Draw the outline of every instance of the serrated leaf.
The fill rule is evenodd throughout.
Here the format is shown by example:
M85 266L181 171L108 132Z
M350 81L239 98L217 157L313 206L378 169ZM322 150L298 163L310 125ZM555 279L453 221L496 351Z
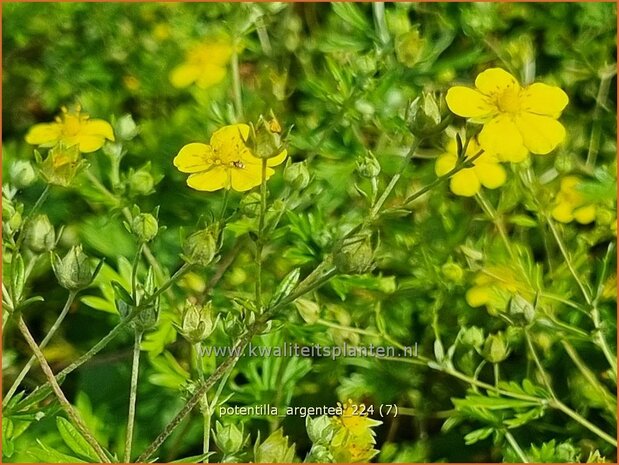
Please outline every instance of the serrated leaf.
M62 417L57 417L56 422L59 433L66 445L75 453L79 456L89 461L98 462L96 451L92 447L81 434L69 421Z
M474 444L479 441L485 439L493 433L494 428L488 427L484 427L486 428L481 428L473 431L467 434L464 438L467 445Z

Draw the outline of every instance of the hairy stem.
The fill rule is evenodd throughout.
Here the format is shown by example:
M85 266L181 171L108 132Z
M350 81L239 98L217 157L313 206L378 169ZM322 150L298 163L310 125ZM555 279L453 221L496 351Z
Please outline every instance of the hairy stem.
M136 330L135 334L133 351L132 370L130 388L129 404L127 426L125 442L124 459L124 463L129 463L131 458L131 453L133 438L135 419L138 381L140 358L140 346L143 332Z

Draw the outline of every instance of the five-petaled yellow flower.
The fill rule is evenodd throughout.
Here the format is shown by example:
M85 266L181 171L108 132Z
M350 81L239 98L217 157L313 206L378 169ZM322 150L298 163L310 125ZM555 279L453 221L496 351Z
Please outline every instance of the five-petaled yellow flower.
M579 190L582 180L576 176L566 176L561 180L560 189L555 199L554 206L552 213L553 218L562 223L568 223L575 220L581 224L589 224L595 220L597 211L595 204L588 202Z
M213 191L223 188L231 188L241 193L261 184L262 176L262 159L255 156L246 144L251 128L245 124L235 124L223 127L213 133L209 144L199 143L191 143L184 146L174 159L174 164L181 172L190 173L186 183L194 189L202 191ZM267 159L266 180L275 172L271 167L281 164L287 156L288 151L284 150L274 157Z
M473 196L479 192L482 186L492 189L498 188L506 182L506 174L505 169L501 165L496 155L484 151L480 156L473 161L473 167L462 169L452 176L450 180L450 189L456 195L468 197ZM457 144L455 140L451 140L446 148L446 152L439 156L436 161L435 168L435 172L438 176L442 176L453 170L457 163ZM474 156L482 149L475 139L471 139L467 148L466 155L467 159Z
M205 89L213 86L219 83L225 78L226 72L226 67L231 57L234 50L232 45L222 41L210 43L198 44L188 50L184 62L172 70L170 74L170 80L173 86L180 88L187 87L195 82L198 87Z
M512 75L500 68L491 68L479 74L475 81L476 89L460 86L450 88L446 96L447 105L455 114L468 118L473 122L484 124L479 136L479 143L486 150L499 156L502 161L518 162L526 158L529 152L542 155L553 151L565 138L565 128L556 120L569 101L565 92L559 88L542 83L535 83L523 88Z
M69 112L64 106L62 109L62 115L57 117L55 122L38 124L34 125L27 134L25 139L27 143L44 147L52 147L60 143L67 147L71 147L77 145L80 152L85 153L93 152L101 148L104 144L106 140L115 141L112 126L106 121L99 119L90 119L88 114L82 113L79 108L74 112Z

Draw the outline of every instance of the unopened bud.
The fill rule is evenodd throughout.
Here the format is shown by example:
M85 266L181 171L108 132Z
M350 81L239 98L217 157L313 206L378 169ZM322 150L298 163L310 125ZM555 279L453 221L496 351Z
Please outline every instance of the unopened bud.
M261 116L255 128L253 135L254 136L253 145L254 153L258 158L267 159L275 157L285 151L285 144L283 143L281 135L282 129L279 123L274 116L269 120L267 120Z
M381 167L378 161L372 153L373 152L367 152L364 156L357 159L356 169L359 175L365 178L371 179L377 177L380 173Z
M152 214L146 213L141 213L133 218L132 225L132 231L141 242L145 243L150 241L157 235L158 231L158 223L156 218Z
M462 335L461 340L463 345L476 349L481 347L484 342L484 334L482 329L475 326L470 327L465 329Z
M217 235L214 229L211 227L196 232L187 237L183 245L183 251L185 260L189 263L203 266L207 266L214 258L217 252Z
M374 255L371 239L370 235L357 235L345 240L339 250L335 253L334 260L334 264L339 272L345 274L360 274L368 272L372 268Z
M433 135L441 129L442 117L438 102L432 93L424 92L421 96L417 97L412 103L409 109L408 120L408 124L411 132L419 137Z
M118 138L124 140L130 140L136 137L139 133L139 129L133 118L131 114L126 114L117 120L115 127L115 133Z
M9 176L12 181L13 185L19 189L27 187L33 183L36 179L37 175L32 165L29 161L25 160L17 160L9 167Z
M34 151L37 158L37 165L42 178L49 184L66 187L70 185L77 174L85 164L81 157L78 144L68 147L60 144L50 149L46 158L42 160L41 155Z
M284 173L284 179L293 189L297 190L301 190L305 188L309 184L310 178L310 174L305 161L302 162L292 163L285 168Z
M147 166L129 174L129 190L132 195L147 195L153 192L155 183L155 181Z
M52 250L54 248L56 238L54 229L46 214L39 214L27 224L25 235L25 245L33 252L39 254Z
M183 310L182 321L179 331L190 343L195 344L202 342L208 338L215 328L218 319L213 319L213 314L212 303L209 302L203 306L197 305L187 301L184 306Z
M295 307L305 322L310 324L314 324L318 320L320 312L320 308L318 304L308 299L299 298L294 301Z
M77 291L86 288L92 281L94 277L93 271L88 257L83 252L80 244L71 248L64 258L61 259L57 254L52 254L52 266L57 279L61 286L70 291Z
M240 450L243 445L244 441L243 426L239 429L236 425L231 423L224 426L218 421L215 428L215 435L214 439L217 446L222 451L224 455L229 455L234 454Z
M325 415L312 419L310 416L306 417L306 428L308 436L313 443L326 443L330 442L334 431L332 419Z
M499 333L489 335L485 342L483 349L483 355L486 360L491 363L498 363L506 359L509 353L507 343L504 336L502 332L497 332Z
M464 271L458 264L454 263L445 263L441 268L442 274L446 279L455 283L460 283L464 275Z
M254 461L257 463L289 463L293 462L295 451L294 445L288 445L288 438L284 436L281 428L271 434L262 444L258 445L254 448Z
M535 318L535 308L531 303L516 293L510 300L508 304L508 313L513 322L518 326L525 326L531 323Z
M418 28L414 28L400 35L396 38L395 49L397 58L399 62L410 68L414 67L419 61L423 53L425 45L425 41L421 36Z
M22 216L21 212L22 206L21 206L16 209L11 202L6 199L3 199L2 206L3 229L9 234L12 234L20 228L22 224Z
M154 293L156 288L154 274L152 268L149 268L144 284L143 294L139 303L142 307L136 317L131 323L138 332L142 332L151 329L156 325L159 318L160 310L160 301L159 296L147 303L142 299L147 299Z

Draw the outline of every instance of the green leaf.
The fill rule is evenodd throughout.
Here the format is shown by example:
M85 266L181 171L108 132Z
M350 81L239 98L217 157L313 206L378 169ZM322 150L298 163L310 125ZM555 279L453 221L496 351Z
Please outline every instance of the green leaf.
M109 301L103 298L95 296L84 296L80 298L81 302L90 307L96 310L104 311L109 313L118 314L117 310L113 302L109 302Z
M334 13L347 23L359 30L365 32L373 30L365 16L360 10L358 6L352 3L338 2L333 2L332 6Z
M116 281L112 281L111 284L113 286L116 296L130 306L134 306L135 305L133 299L126 289L118 282Z
M75 453L89 461L98 462L96 451L92 447L81 434L69 421L62 417L57 417L56 422L59 433L66 445Z
M86 463L85 461L79 458L62 453L50 447L46 446L37 439L37 441L39 448L34 448L26 452L26 454L32 457L37 461L43 463Z
M467 434L464 438L467 445L475 444L477 442L486 438L493 433L494 429L495 428L489 427L479 429L475 430Z
M175 460L169 463L199 463L203 462L209 457L215 453L213 452L209 452L204 454L191 456Z
M289 295L298 283L300 276L300 268L295 268L285 276L276 289L271 300L270 305L274 305Z

